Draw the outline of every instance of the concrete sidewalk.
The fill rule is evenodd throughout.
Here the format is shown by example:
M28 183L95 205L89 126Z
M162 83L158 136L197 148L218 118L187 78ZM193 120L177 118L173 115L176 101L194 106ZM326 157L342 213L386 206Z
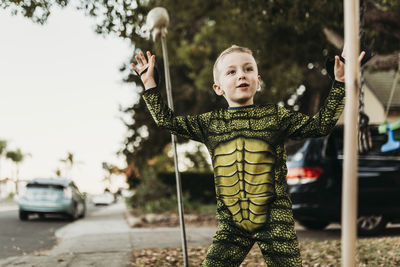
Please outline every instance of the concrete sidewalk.
M0 212L3 211L9 211L18 209L18 205L17 202L11 199L0 199Z
M30 255L0 259L0 266L16 266L20 267L31 266L45 267L62 266L73 266L82 267L89 266L110 267L129 266L132 259L132 250L136 250L147 248L181 247L180 233L179 228L130 228L125 219L126 210L125 203L121 202L104 208L84 218L59 229L56 233L57 238L61 241L53 249ZM199 227L197 228L188 228L187 232L188 246L195 246L211 244L212 238L216 231L216 227Z

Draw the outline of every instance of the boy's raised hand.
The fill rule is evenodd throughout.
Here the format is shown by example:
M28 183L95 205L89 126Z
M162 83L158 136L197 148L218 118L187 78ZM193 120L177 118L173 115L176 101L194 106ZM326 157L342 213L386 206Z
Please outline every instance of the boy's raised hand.
M148 51L146 52L147 58L147 60L143 52L140 52L139 55L136 55L135 58L137 62L137 66L133 63L132 62L132 66L136 73L139 75L146 90L157 86L156 82L154 79L154 77L155 55L153 55Z
M339 56L335 56L335 61L334 70L335 80L342 82L345 82L345 66L344 62L341 61ZM365 53L366 52L362 51L359 56L359 62L361 63L362 60L365 55ZM341 57L345 58L345 54L343 49Z

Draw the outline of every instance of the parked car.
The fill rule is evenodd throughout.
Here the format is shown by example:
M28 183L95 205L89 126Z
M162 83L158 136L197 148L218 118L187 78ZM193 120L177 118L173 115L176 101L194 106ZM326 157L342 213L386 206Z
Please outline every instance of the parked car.
M19 216L20 220L28 220L30 214L39 214L40 217L44 217L47 214L56 214L65 215L74 220L85 216L86 210L86 202L85 197L79 190L71 179L59 178L36 178L27 183L25 192L19 199Z
M92 198L92 203L97 206L102 205L109 205L115 202L116 198L115 200L115 195L108 191L106 191L100 194L96 195L95 194Z
M341 222L341 204L343 149L343 126L337 126L329 136L309 139L302 141L287 143L288 161L287 159L288 171L287 177L288 185L288 190L292 200L294 216L299 223L307 228L314 229L322 229L332 222ZM400 150L383 153L379 150L387 140L387 135L379 134L377 125L370 126L373 146L369 152L359 155L358 166L358 208L357 223L359 235L372 235L378 233L385 228L388 222L400 222Z

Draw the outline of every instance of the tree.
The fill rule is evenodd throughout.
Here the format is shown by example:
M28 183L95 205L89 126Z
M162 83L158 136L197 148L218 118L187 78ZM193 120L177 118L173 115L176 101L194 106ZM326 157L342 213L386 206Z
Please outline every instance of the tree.
M171 61L171 73L174 93L175 109L178 114L196 114L222 105L223 101L215 96L211 89L212 81L212 65L219 52L233 43L252 48L258 61L259 71L263 81L263 89L256 98L257 103L276 102L283 99L301 85L305 85L306 91L300 101L300 111L310 114L315 113L329 89L331 81L327 78L324 63L325 59L339 53L342 47L334 46L326 33L328 29L340 37L343 30L343 9L341 1L238 1L191 1L184 4L173 1L163 1L162 5L172 13L168 37L169 57ZM169 140L169 134L156 129L142 101L124 111L132 114L134 122L126 125L134 132L126 141L125 153L129 162L133 161L145 167L145 160L151 158L160 153ZM387 15L400 21L400 5L398 1L367 1L375 4L364 11L365 22L363 30L367 39L375 39L375 58L380 58L379 54L398 53L398 39L399 28L394 27L390 30L381 30L375 26L374 21L382 20ZM120 35L130 37L135 46L147 49L152 46L160 55L159 44L152 44L138 36L121 31ZM118 27L110 27L105 22L100 32L118 32ZM127 81L137 82L137 77L129 74ZM380 13L373 21L370 15L378 9ZM132 28L140 32L140 21ZM140 132L143 128L148 132L144 137ZM397 64L388 66L396 68ZM141 15L146 16L147 10Z
M4 9L8 9L12 15L21 15L25 17L29 18L36 23L44 24L47 20L51 12L51 9L55 6L64 7L68 5L69 0L31 0L27 1L13 0L4 0L0 2L0 7Z
M58 169L54 170L54 172L57 177L61 177L61 175L62 173L60 168L56 168Z
M73 153L69 152L68 151L66 157L59 160L61 162L65 165L64 168L64 174L67 178L70 174L70 172L77 164L81 164L83 162L79 161L75 161L74 158L75 158ZM61 176L61 171L59 167L56 171L56 175L59 176Z
M207 160L207 157L201 149L201 145L197 143L194 150L185 152L185 156L191 161L192 165L188 170L189 172L204 173L212 173L212 170Z
M145 38L146 34L143 28L148 11L158 5L164 6L169 12L171 21L168 31L168 49L176 114L197 114L225 105L223 99L217 97L212 91L212 66L219 52L232 44L246 46L253 50L256 57L263 85L255 100L259 103L276 102L284 100L302 84L306 89L299 103L301 112L309 114L314 113L329 90L331 81L327 78L324 63L325 59L339 53L343 42L343 6L342 1L323 0L319 1L268 0L228 1L194 0L190 1L156 0L141 1L137 0L105 1L93 0L81 0L77 8L96 18L98 22L96 30L100 35L112 34L131 41L135 53L139 49L156 51L158 68L162 71L161 50L160 44ZM397 60L393 60L399 52L400 26L400 0L362 0L363 14L363 32L367 43L373 42L376 55L370 64L372 69L397 69ZM126 156L128 165L140 170L147 165L148 160L159 154L170 141L169 134L156 128L142 100L126 108L120 110L133 116L133 123L125 122L130 133L121 152ZM68 0L32 1L5 0L0 6L14 13L21 13L35 21L41 23L45 21L54 6L64 6L68 4ZM134 61L133 57L120 68L126 75L125 81L135 83L134 89L139 95L142 90L139 78L130 71L129 64Z
M19 170L20 164L24 161L25 157L29 155L30 154L23 154L20 149L16 149L15 151L7 151L6 154L6 158L14 162L16 168L14 182L15 180L15 184L16 194L20 193L19 192L18 184L19 182Z
M1 164L1 159L4 155L4 154L6 151L7 145L7 141L3 140L0 140L0 162ZM1 178L1 172L0 173L0 180ZM0 170L1 171L1 167Z
M2 156L3 158L5 151L6 153L7 141L4 140L0 140L0 166L1 164ZM1 165L0 167L0 182L1 180ZM1 195L1 191L0 192L0 197ZM1 189L1 186L0 188Z
M65 167L65 176L68 177L70 171L73 167L75 163L74 161L74 157L73 153L69 152L67 152L67 156L66 157L59 160L60 162L64 163Z
M113 175L123 174L125 173L125 169L121 169L114 165L106 162L104 162L102 163L102 167L106 172L106 174L102 180L108 184L108 187L106 188L111 188L112 186L112 181Z

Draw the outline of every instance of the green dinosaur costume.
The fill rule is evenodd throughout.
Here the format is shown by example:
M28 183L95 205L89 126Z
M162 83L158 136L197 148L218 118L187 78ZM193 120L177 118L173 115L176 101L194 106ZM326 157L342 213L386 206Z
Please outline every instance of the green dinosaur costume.
M268 266L301 266L301 259L295 231L290 199L287 193L285 140L289 138L303 138L327 135L335 125L344 105L344 88L343 83L335 81L325 103L318 113L313 118L297 112L293 112L274 104L260 106L254 105L236 108L221 109L194 116L177 116L164 104L157 88L146 90L143 95L149 110L157 125L179 135L204 143L208 149L213 162L217 200L217 217L219 221L217 232L207 254L202 266L239 266L255 242L259 245Z

